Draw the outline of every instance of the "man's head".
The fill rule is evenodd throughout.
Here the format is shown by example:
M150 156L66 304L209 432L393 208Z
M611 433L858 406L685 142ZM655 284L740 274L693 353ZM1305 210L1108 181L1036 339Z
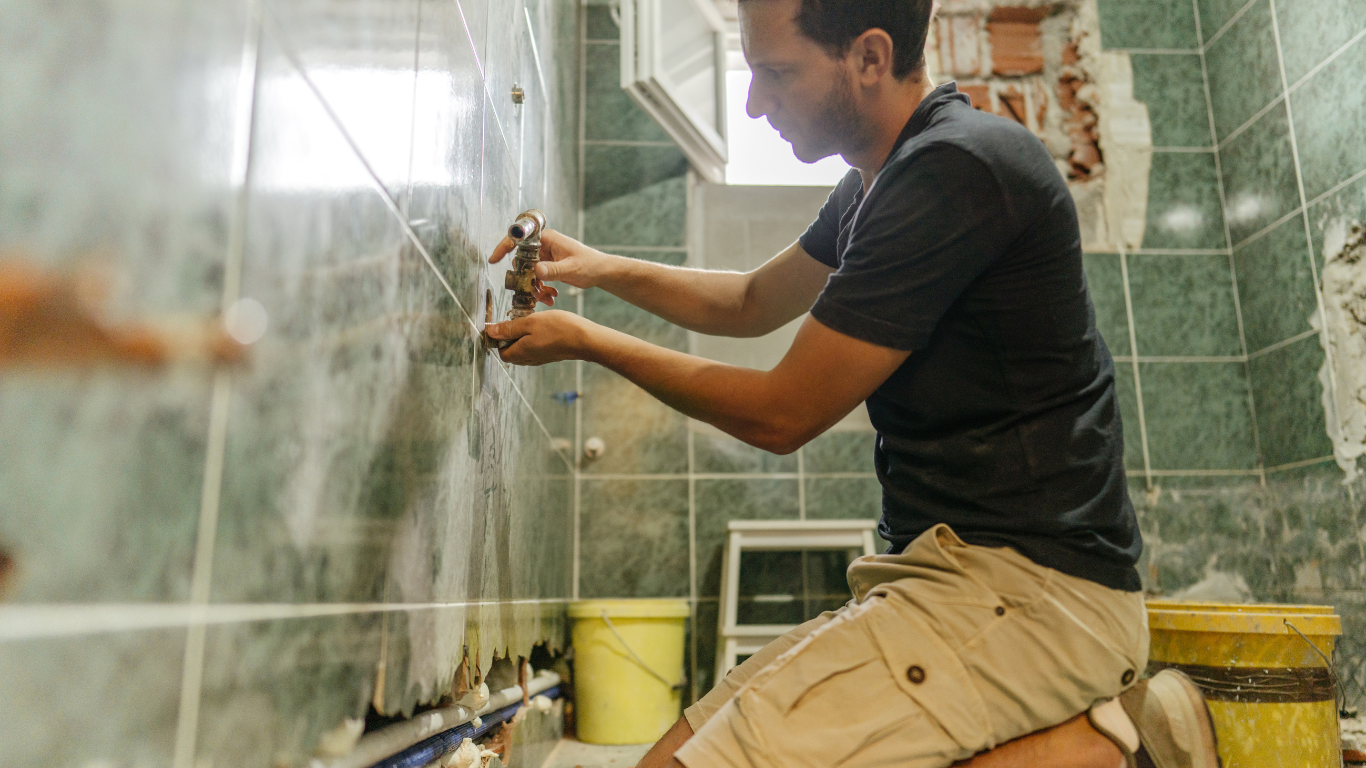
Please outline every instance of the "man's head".
M882 102L920 83L924 74L924 48L933 0L740 0L740 17L743 46L753 74L746 112L753 118L764 116L793 147L794 155L808 163L834 154L857 155L871 140L867 117L886 106Z

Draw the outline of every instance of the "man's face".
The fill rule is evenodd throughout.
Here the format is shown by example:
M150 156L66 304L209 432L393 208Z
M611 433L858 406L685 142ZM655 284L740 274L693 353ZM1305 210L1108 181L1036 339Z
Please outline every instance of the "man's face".
M750 118L767 117L769 122L792 147L797 158L808 164L835 154L842 154L861 147L864 131L860 124L851 68L844 57L834 58L827 50L801 33L795 20L801 0L749 0L738 5L743 50L753 72L746 108Z

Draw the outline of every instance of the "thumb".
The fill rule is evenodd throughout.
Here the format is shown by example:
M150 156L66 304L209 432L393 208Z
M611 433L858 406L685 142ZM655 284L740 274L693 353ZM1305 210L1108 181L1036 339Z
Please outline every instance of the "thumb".
M499 323L492 323L485 326L486 331L490 337L501 340L515 340L530 333L530 317L510 320Z
M567 266L559 262L551 261L541 261L535 266L536 277L541 280L546 281L558 281L569 272Z

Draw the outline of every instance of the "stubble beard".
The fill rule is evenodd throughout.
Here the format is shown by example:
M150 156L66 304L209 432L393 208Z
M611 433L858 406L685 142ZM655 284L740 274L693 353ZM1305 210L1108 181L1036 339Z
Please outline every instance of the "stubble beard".
M852 86L847 76L840 76L832 84L813 121L811 134L814 140L810 144L812 152L795 153L801 161L810 164L829 156L855 154L866 142L866 130L860 120Z

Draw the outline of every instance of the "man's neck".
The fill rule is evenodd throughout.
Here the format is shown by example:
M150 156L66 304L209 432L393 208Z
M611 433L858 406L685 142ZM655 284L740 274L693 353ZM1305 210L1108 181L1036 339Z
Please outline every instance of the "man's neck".
M923 72L919 78L908 78L904 83L898 82L894 84L884 103L871 110L868 117L871 139L858 151L845 156L845 160L860 172L865 193L869 190L876 176L896 145L897 140L914 112L933 87Z

